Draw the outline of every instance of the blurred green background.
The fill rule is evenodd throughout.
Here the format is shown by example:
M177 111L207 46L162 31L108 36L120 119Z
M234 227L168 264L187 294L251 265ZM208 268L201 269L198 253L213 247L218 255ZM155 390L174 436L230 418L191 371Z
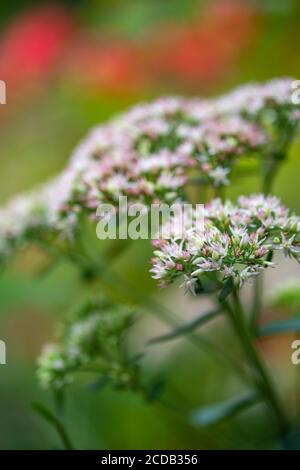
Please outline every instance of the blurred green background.
M0 199L3 203L16 193L25 191L53 176L63 168L73 148L90 127L134 103L166 94L213 96L245 82L285 76L300 77L299 35L300 3L296 0L206 0L157 0L23 1L11 0L0 5L0 78L7 84L7 105L0 105ZM39 390L35 375L35 361L43 344L53 338L56 322L86 294L77 271L71 266L61 263L44 276L35 276L45 262L40 252L30 251L13 260L9 270L0 274L0 338L7 343L7 366L0 366L0 449L42 449L59 447L56 434L31 411L31 402L37 399L51 403L51 397ZM132 394L107 390L92 393L84 383L79 383L68 390L66 425L78 448L116 449L151 448L261 448L275 446L265 438L269 429L265 411L260 406L232 421L205 431L196 430L175 413L156 404L146 405ZM181 341L164 348L160 347L148 353L147 364L150 375L166 377L165 396L183 410L229 396L242 386L223 362ZM278 381L282 383L286 402L293 408L295 369L289 366L289 337L274 343L270 340L262 344ZM138 243L115 264L142 291L151 292L156 288L148 273L149 248L144 243ZM276 193L293 209L300 211L300 201L298 197L299 145L295 144L276 182ZM183 317L199 312L199 301L192 300L187 303L173 292L160 295L162 302L170 302L168 295L173 298L174 307ZM238 354L227 329L223 326L206 331L216 342ZM253 175L235 184L231 191L232 195L258 190L257 178ZM158 332L164 327L149 314L138 328L152 332ZM286 276L299 277L299 270L292 273L287 265ZM100 283L95 289L104 290ZM116 296L112 290L107 295Z

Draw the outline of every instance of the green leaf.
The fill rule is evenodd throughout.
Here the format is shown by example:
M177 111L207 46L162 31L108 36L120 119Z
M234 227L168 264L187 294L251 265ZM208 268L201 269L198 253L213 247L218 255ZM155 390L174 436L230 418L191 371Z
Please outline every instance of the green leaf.
M65 449L70 450L74 450L74 448L65 430L63 425L49 409L43 404L39 402L33 402L32 405L33 410L55 428L59 435L64 445Z
M227 418L229 418L237 414L245 409L250 407L258 401L258 394L255 392L250 392L237 398L200 408L192 412L190 416L190 422L196 427L204 427L213 425Z
M33 410L39 414L41 416L48 422L51 424L56 425L58 420L57 419L53 414L46 406L41 403L37 402L33 402L32 405Z
M291 318L284 320L271 323L261 326L258 330L258 336L268 336L282 334L292 332L300 332L300 317L291 317Z
M221 309L217 309L200 315L200 316L190 322L181 325L169 333L152 339L149 342L149 344L154 344L166 341L171 340L180 336L193 332L197 328L205 324L217 316L221 313Z
M231 277L229 278L228 278L223 287L219 295L219 301L223 302L232 291L234 286L234 282L232 277Z

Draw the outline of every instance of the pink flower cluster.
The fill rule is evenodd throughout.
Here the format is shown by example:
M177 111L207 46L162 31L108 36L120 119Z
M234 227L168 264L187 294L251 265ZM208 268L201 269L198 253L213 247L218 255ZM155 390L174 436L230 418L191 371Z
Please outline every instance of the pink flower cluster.
M196 104L192 106L191 114L198 119L208 119L212 117L236 114L251 122L255 123L267 134L267 139L266 154L274 158L284 158L289 148L289 145L296 132L299 132L300 116L300 89L299 82L291 78L274 79L264 83L257 83L247 84L237 88L230 92L214 100L209 100L205 102L201 102L201 108Z
M284 115L287 120L299 126L300 112L300 106L292 100L292 96L295 90L293 85L297 81L292 78L285 78L283 79L274 79L264 83L252 83L243 85L220 97L212 100L201 101L201 109L196 102L195 105L191 104L191 113L195 118L200 119L229 114L237 114L252 118L256 120L263 114L272 109L277 113ZM275 114L272 119L276 119ZM270 121L272 117L270 114Z
M43 202L40 201L37 193L33 191L30 195L24 196L19 196L13 199L4 207L0 211L0 260L11 254L17 247L21 247L23 243L47 225L47 221L45 215Z
M271 261L273 251L279 250L299 261L300 257L300 218L294 215L280 203L278 198L271 196L267 197L257 194L247 197L240 197L236 205L228 201L223 203L218 199L212 200L204 209L204 229L200 229L195 220L186 231L184 235L154 241L155 247L152 270L153 278L159 280L161 286L165 286L183 275L186 290L196 293L201 284L201 277L209 273L214 273L218 282L231 277L240 285L251 276L256 275L262 270L275 264Z
M272 152L283 153L299 125L300 117L299 105L293 103L291 99L293 79L271 80L265 84L246 85L216 100L205 101L172 97L159 99L151 103L138 105L107 124L96 127L77 147L66 168L55 180L27 196L21 196L0 211L0 254L9 252L12 247L30 238L34 231L44 229L57 232L65 236L72 236L81 213L85 213L95 218L96 208L102 203L116 203L119 196L128 196L128 204L139 202L148 205L152 203L182 201L186 200L185 188L190 176L217 187L229 183L232 166L245 155L254 153L264 155L266 150L271 148ZM270 121L276 126L275 132L269 133Z
M265 136L258 126L236 115L212 118L208 120L198 120L189 113L191 101L176 98L168 98L158 100L148 105L140 105L106 125L97 127L84 139L75 152L66 171L68 180L73 182L70 193L62 202L62 209L67 211L82 207L93 213L100 203L106 202L115 203L120 195L128 197L129 202L141 202L148 205L154 202L170 202L180 199L185 200L184 187L191 173L197 174L207 182L216 186L228 184L228 177L232 165L240 156L258 151L265 143Z
M191 174L199 176L204 182L217 186L228 184L232 166L241 156L255 153L265 155L266 151L276 154L285 152L294 134L299 127L300 117L300 106L292 101L294 79L277 79L263 84L245 85L222 97L212 100L185 99L172 97L159 99L151 103L138 105L108 124L95 128L82 142L76 150L66 171L68 180L73 181L70 197L64 199L63 206L66 211L80 207L93 211L102 202L115 202L120 195L128 196L129 201L147 203L163 201L168 202L178 199L185 199L184 186Z

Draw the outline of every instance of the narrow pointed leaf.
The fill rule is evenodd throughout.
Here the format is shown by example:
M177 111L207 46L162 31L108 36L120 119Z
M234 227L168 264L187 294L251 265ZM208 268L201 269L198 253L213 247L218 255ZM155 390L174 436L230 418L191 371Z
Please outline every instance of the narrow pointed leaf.
M190 422L196 427L205 427L213 425L225 419L232 417L240 412L253 405L258 402L258 396L256 392L250 392L237 398L232 399L227 401L217 403L204 407L198 409L192 412L190 416Z
M273 322L268 324L262 325L258 330L258 336L267 336L284 334L285 333L296 332L300 331L300 316L298 317L293 317L285 320Z
M169 333L152 339L148 343L153 344L170 340L177 338L185 334L191 333L197 328L207 323L213 319L221 313L221 309L217 309L200 315L200 316L190 322L181 325Z
M63 425L59 419L57 419L55 415L43 404L39 402L33 402L32 405L33 410L55 428L61 439L64 445L65 449L69 450L73 450L74 448L65 430Z

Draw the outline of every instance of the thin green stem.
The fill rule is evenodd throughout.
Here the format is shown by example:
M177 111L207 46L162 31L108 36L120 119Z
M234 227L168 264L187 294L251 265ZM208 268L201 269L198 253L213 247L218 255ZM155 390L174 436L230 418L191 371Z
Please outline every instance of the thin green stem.
M58 422L56 426L57 431L66 450L74 450L75 448L72 443L66 431L62 425L62 424Z
M226 190L224 186L219 186L214 188L214 197L216 198L220 198L223 203L225 201L226 191Z
M266 162L263 176L262 187L262 191L264 195L267 195L271 193L273 187L274 181L279 169L279 162L272 158L267 162Z
M257 325L258 319L262 309L263 293L263 273L261 273L260 276L256 276L254 279L253 300L252 308L250 314L250 326L252 331L255 332Z
M159 317L165 323L173 327L181 326L180 320L175 314L165 307L151 298L146 296L138 289L127 280L111 270L107 264L97 262L97 264L86 255L82 249L82 253L76 253L72 251L68 252L61 252L62 256L76 265L84 272L88 272L100 280L109 287L118 288L128 299L128 300L143 304L149 307L151 313ZM214 354L218 359L228 361L242 379L247 382L247 376L242 366L232 357L221 348L208 340L195 334L191 333L187 335L187 339L197 347L208 350Z
M276 159L274 153L265 156L266 161L263 173L262 184L262 193L266 196L272 192L275 178L278 172L282 158ZM263 272L261 275L255 277L254 282L253 302L252 309L250 315L250 324L253 332L254 332L262 309L263 291Z
M39 402L35 402L31 405L36 413L37 413L50 424L55 428L66 450L73 450L75 449L69 436L63 425L62 421L55 416L46 406Z
M116 273L111 271L108 267L96 265L95 269L98 270L99 277L111 287L117 284L117 285L129 299L139 303L143 303L150 308L151 313L157 316L167 324L173 327L177 327L181 325L180 319L174 312L170 312L167 308L156 301L152 297L147 297L128 281L123 278ZM187 334L187 339L197 347L208 350L218 357L218 361L220 358L227 360L240 376L242 378L247 381L244 369L240 365L237 361L217 345L213 344L207 339L192 333Z
M234 289L232 294L233 304L233 308L227 306L227 310L229 313L237 335L239 339L250 365L255 373L255 382L258 389L266 401L266 402L273 411L277 419L279 431L283 435L285 434L288 428L288 420L279 398L266 368L256 349L250 329L236 288Z
M61 390L56 390L54 393L54 404L56 412L58 417L62 418L64 411L65 397L64 390L59 389Z

